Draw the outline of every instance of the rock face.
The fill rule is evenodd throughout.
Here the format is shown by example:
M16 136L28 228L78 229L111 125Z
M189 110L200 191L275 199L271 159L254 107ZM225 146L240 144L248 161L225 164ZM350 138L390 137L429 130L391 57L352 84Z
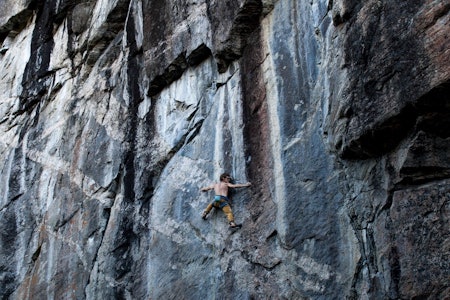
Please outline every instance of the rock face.
M413 1L296 0L182 1L119 0L109 1L32 1L0 0L0 161L0 298L7 299L437 299L450 296L450 96L450 1L437 0ZM234 215L243 228L232 233L222 212L214 211L205 222L199 216L214 195L199 190L217 179L222 172L230 172L237 182L253 182L250 188L232 190L231 196Z

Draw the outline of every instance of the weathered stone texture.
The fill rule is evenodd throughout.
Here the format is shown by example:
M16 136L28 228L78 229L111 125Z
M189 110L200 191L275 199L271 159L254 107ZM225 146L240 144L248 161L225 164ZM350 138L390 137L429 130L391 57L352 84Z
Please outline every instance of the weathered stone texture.
M449 57L450 1L414 1L294 0L184 1L117 0L113 1L0 1L0 295L4 299L444 299L450 295L449 202L450 148L450 65ZM213 196L199 191L226 170L239 182L253 182L250 188L235 190L230 194L234 215L243 228L231 233L222 211L213 211L205 222L199 216Z
M398 255L400 272L398 282L400 298L413 298L420 294L424 297L441 298L448 296L448 286L445 290L441 284L449 278L450 259L449 250L450 234L448 230L450 201L450 186L448 180L436 184L403 190L394 193L393 202L391 209L391 217L395 240L393 245Z
M444 85L444 89L448 89L449 66L450 60L448 53L449 47L448 30L450 23L448 12L450 8L448 1L414 1L398 3L392 2L370 1L353 12L354 16L350 17L351 25L345 39L345 64L354 72L350 75L348 84L339 104L339 125L337 131L343 133L336 141L336 146L345 158L377 156L391 150L403 139L412 128L418 115L423 114L421 105L428 105L428 98L420 98L439 85ZM431 99L436 103L448 101L448 93L442 92L441 99ZM376 141L375 147L372 141Z

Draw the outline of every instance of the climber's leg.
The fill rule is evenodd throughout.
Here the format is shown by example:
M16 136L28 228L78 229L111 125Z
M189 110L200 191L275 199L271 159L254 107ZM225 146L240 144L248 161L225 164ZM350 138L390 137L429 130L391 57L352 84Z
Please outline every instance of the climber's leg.
M206 218L209 213L212 209L213 207L213 203L210 203L204 211L202 215L202 217L205 221L206 219Z
M232 224L230 223L234 223L234 218L230 205L226 204L228 205L223 206L222 209L226 216L228 221L229 221L230 225Z

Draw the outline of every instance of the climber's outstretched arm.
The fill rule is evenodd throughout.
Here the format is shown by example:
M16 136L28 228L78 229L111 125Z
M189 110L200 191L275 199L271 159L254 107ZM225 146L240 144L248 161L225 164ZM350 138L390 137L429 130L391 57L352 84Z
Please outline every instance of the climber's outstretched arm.
M227 183L228 187L232 188L236 188L247 187L251 186L251 184L252 183L248 182L244 184L234 184L228 183L228 185Z
M214 189L214 185L212 185L205 187L201 188L201 191L204 192Z

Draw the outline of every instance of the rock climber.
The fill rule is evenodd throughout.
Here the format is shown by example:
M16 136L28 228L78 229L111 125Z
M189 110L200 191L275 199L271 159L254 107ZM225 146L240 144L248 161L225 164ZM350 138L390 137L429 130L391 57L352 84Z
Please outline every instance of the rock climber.
M237 225L234 220L234 217L231 208L229 204L228 193L228 188L235 188L248 187L252 184L249 182L242 184L231 184L231 175L225 173L219 176L220 182L211 185L203 188L200 190L204 192L214 189L215 193L214 200L207 206L202 215L202 219L206 220L208 214L212 209L213 207L222 209L228 219L230 228L239 228L242 226L241 224Z

